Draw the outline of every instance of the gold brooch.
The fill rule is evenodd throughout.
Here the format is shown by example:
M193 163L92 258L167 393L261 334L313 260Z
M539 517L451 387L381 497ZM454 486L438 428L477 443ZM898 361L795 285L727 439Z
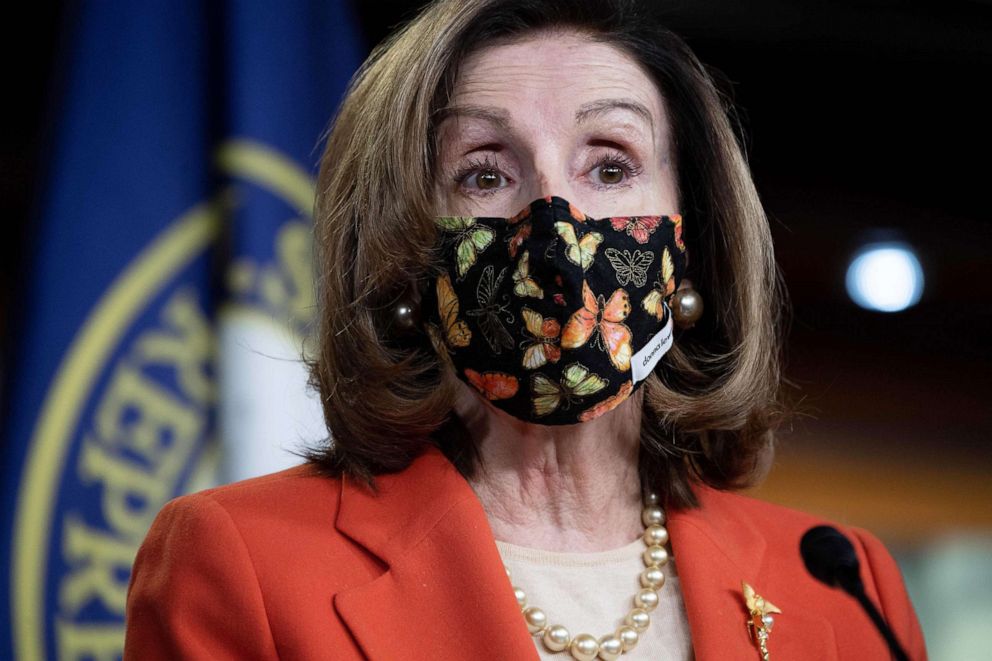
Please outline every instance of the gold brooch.
M769 652L767 646L767 641L774 623L774 619L771 614L783 612L778 608L756 593L748 583L742 582L744 597L750 615L750 619L747 624L750 636L758 645L761 655L762 661L769 661Z

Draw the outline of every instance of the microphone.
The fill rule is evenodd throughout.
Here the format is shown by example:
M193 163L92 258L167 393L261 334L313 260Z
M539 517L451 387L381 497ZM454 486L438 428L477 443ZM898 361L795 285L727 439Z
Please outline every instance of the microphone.
M877 609L865 593L864 586L860 576L860 565L853 546L845 536L833 527L823 525L810 528L803 536L800 543L800 551L807 569L815 578L829 586L840 588L857 599L887 642L890 650L898 661L909 661L908 657Z

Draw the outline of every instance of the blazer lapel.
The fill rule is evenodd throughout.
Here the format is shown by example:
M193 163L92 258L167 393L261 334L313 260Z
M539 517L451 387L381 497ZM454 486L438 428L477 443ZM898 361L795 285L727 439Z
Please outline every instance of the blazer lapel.
M743 598L742 581L748 582L760 594L782 608L783 613L776 616L769 642L770 659L814 658L825 661L836 660L837 650L832 626L824 618L805 615L799 606L789 607L788 594L765 594L764 588L778 569L767 560L767 538L750 519L727 507L727 499L707 486L693 485L702 507L689 510L671 510L667 523L690 628L695 657L699 661L735 659L760 659L757 644L751 639L747 626L749 615Z
M484 658L538 661L538 654L515 600L483 508L468 483L440 451L431 446L403 472L378 477L379 494L372 493L349 478L343 478L336 528L379 558L388 567L384 573L368 583L335 594L334 607L368 658L373 661L418 658L429 648L432 660ZM766 535L746 516L740 516L726 496L704 485L694 485L701 508L669 511L668 524L696 661L761 658L749 635L741 582L746 581L785 612L777 616L769 644L771 659L813 658L828 661L838 658L833 628L826 619L803 613L801 604L789 604L788 594L764 593L779 569L768 559Z
M336 527L381 559L388 569L372 582L335 594L334 607L369 659L379 661L424 657L429 648L432 660L480 658L538 660L537 650L522 617L492 535L485 512L470 486L441 452L432 446L403 472L378 477L379 493L375 495L349 479L343 479L340 505Z

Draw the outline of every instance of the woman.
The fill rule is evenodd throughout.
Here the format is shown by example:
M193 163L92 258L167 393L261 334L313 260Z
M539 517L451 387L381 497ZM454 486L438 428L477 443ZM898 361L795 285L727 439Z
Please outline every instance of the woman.
M437 1L375 50L353 80L329 136L320 170L315 211L321 348L310 368L334 443L308 450L303 466L174 499L159 513L135 561L128 595L125 658L479 659L594 658L800 659L887 658L885 645L852 599L811 579L798 554L799 539L818 518L732 493L762 477L770 463L773 429L783 421L779 369L781 291L767 222L723 104L706 71L681 40L624 2ZM865 530L850 528L868 591L914 659L926 657L922 635L896 564L878 540Z

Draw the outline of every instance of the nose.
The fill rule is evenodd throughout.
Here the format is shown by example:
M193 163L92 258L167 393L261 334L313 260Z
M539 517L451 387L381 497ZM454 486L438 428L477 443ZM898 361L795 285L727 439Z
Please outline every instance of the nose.
M565 176L559 172L553 171L549 169L540 169L537 176L536 197L544 197L552 195L557 195L572 200L572 193Z
M523 187L526 191L528 199L520 202L526 204L536 199L555 195L566 199L581 208L584 201L575 197L580 194L573 189L567 173L567 165L559 155L550 153L547 151L542 154L536 154L533 161L532 175L529 179L528 185Z

